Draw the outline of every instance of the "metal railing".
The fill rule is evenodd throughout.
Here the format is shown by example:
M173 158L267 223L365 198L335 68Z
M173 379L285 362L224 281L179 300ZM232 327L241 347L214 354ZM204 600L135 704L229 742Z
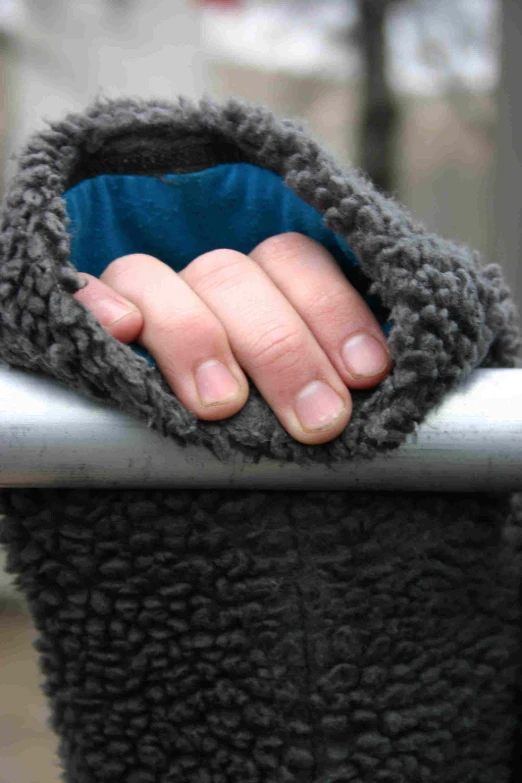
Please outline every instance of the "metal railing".
M475 370L461 387L446 397L399 449L369 461L353 460L329 468L323 465L304 466L267 459L256 465L246 464L239 452L230 464L223 464L205 448L179 445L147 427L145 422L122 412L115 407L94 402L51 378L12 368L0 367L0 487L137 487L341 490L475 491L498 492L522 490L522 369Z

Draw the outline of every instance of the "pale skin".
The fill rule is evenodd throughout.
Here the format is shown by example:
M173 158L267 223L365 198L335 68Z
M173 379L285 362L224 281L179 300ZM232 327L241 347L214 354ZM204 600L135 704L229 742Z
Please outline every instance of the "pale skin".
M178 273L156 258L135 254L115 259L98 279L84 272L78 275L89 284L75 295L98 319L103 327L116 339L123 343L137 342L149 351L180 402L200 419L215 421L233 416L246 404L249 390L246 372L283 426L295 440L308 445L318 445L335 439L348 425L352 411L351 389L369 389L381 383L390 372L392 363L384 332L366 302L348 281L335 260L323 246L301 234L289 233L267 238L248 255L224 248L201 255ZM208 396L212 391L209 368L217 369L222 401ZM343 359L343 347L350 338L354 338L350 371ZM325 397L314 405L312 392L299 393L312 382L311 390L325 392ZM227 374L214 360L229 369L233 378L227 381ZM354 352L359 355L358 366L354 366ZM200 397L197 379L202 381Z

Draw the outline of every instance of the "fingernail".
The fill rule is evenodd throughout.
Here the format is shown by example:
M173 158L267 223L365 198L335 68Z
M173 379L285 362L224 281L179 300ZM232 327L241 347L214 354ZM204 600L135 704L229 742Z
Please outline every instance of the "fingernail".
M107 326L111 326L125 316L133 312L137 312L137 308L125 304L114 299L105 299L98 302L92 307L92 311L103 324Z
M231 400L237 393L239 389L239 385L226 366L216 359L212 359L205 362L200 365L196 373L196 383L201 401L206 406L218 404Z
M335 391L326 383L317 380L310 383L301 390L296 397L295 410L302 426L306 430L316 431L329 428L338 420L345 410L345 403Z
M388 364L389 360L389 355L383 345L375 338L369 334L358 334L348 339L344 345L342 351L342 356L348 371L353 378L360 378L371 377L380 374Z

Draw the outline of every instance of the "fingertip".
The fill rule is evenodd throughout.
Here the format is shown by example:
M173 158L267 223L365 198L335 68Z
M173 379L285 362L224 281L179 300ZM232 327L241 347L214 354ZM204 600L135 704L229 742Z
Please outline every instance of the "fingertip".
M144 324L143 314L133 303L117 292L108 285L94 276L87 273L80 273L79 277L84 286L73 294L73 298L85 306L97 319L104 328L114 337L121 342L128 343L134 341L142 331Z
M351 418L353 409L353 401L351 395L344 385L341 387L337 385L330 387L327 383L314 381L302 390L304 397L301 401L298 394L297 402L294 408L294 415L290 417L288 430L294 439L306 445L320 445L332 441L346 429ZM321 426L321 421L327 417L331 417L328 424ZM340 398L342 406L336 416L336 409ZM300 406L300 402L305 404Z
M231 399L225 402L212 405L203 405L199 402L193 409L195 415L204 420L213 421L227 419L237 414L246 404L249 394L248 387L245 389L244 385L240 385L238 393Z
M135 341L139 336L143 328L144 322L142 313L138 310L131 310L118 317L109 324L102 324L107 331L117 340L126 344Z
M377 385L390 373L392 365L392 358L388 346L376 336L369 333L358 333L350 336L343 345L341 353L345 369L348 376L347 381L351 387L354 383L357 388L368 388Z

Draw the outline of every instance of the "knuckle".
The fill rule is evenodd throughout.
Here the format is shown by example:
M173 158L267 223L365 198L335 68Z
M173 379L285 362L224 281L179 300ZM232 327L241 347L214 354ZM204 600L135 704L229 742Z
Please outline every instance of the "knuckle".
M338 289L324 291L319 291L316 295L312 296L306 307L307 314L311 320L318 324L327 325L335 329L346 325L350 318L354 315L348 311L348 307L346 291Z
M184 280L195 289L199 291L211 291L218 288L233 286L245 273L245 260L241 254L234 251L222 250L216 250L198 257L189 264L183 272Z
M297 232L288 232L286 233L274 235L264 240L255 248L255 252L261 249L264 252L268 251L270 255L286 255L295 251L302 249L303 245L307 243L307 237Z
M297 364L302 362L306 350L302 333L298 331L289 329L286 325L276 324L249 342L249 355L251 361L258 370L276 366L279 372L294 369Z
M161 334L161 338L167 340L183 340L183 346L193 346L197 344L213 345L222 340L224 336L224 330L220 323L199 310L184 311L182 314L170 311L163 316L158 318L155 323L155 330Z
M119 273L135 266L136 265L145 261L156 261L151 257L141 254L128 254L130 255L121 256L110 262L102 274L113 274L117 271Z

